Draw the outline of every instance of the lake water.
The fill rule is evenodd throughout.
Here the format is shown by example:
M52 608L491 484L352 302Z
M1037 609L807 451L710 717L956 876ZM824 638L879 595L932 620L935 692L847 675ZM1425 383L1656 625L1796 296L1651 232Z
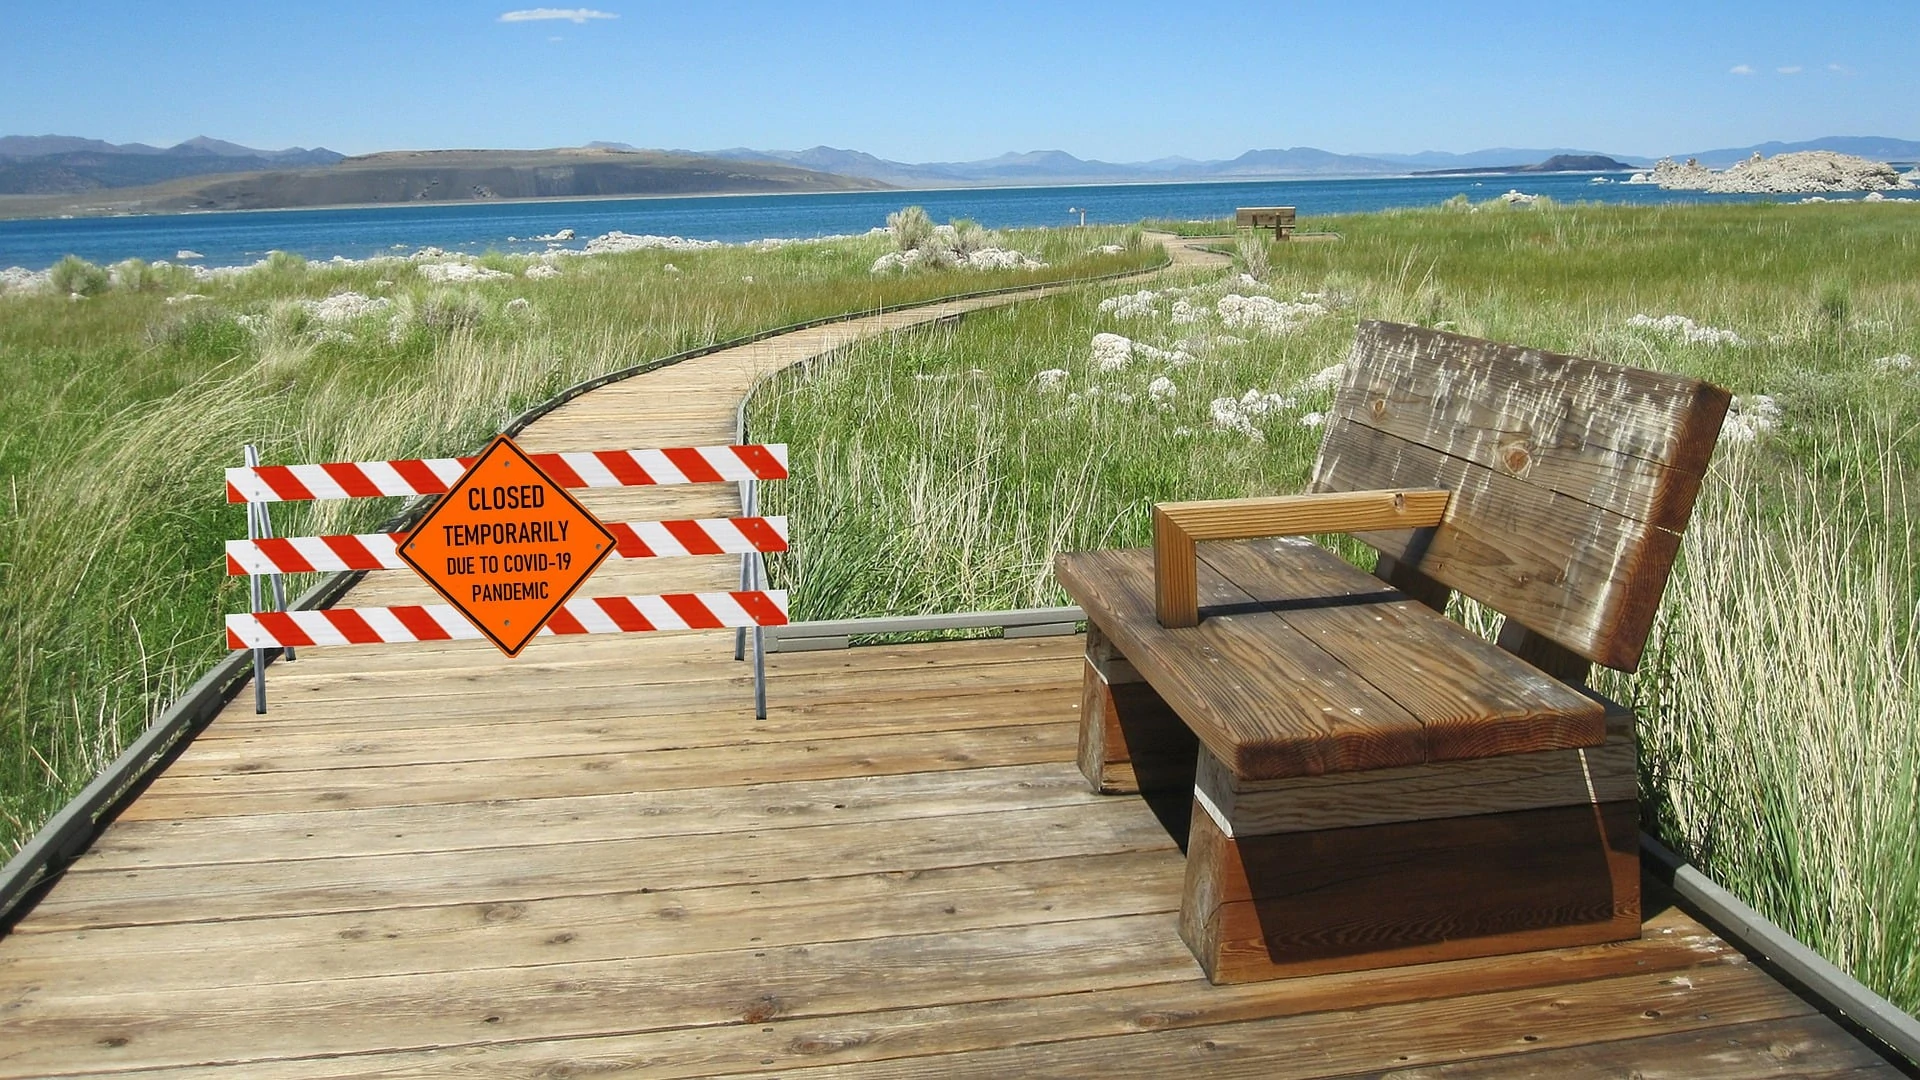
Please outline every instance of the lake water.
M1422 177L1048 187L422 205L344 209L227 212L0 222L0 265L44 269L69 253L102 264L129 258L173 260L182 248L200 252L205 266L247 265L277 248L315 259L412 252L427 245L467 253L541 251L549 245L526 238L574 229L576 248L593 236L613 231L736 242L773 237L809 237L866 232L901 207L918 203L938 222L966 216L992 228L1062 225L1080 220L1069 208L1085 208L1087 223L1126 223L1148 218L1196 219L1229 216L1237 205L1294 205L1305 216L1433 205L1461 192L1477 202L1514 188L1565 202L1645 203L1749 201L1768 197L1664 191L1652 185L1592 184L1593 173L1526 176Z

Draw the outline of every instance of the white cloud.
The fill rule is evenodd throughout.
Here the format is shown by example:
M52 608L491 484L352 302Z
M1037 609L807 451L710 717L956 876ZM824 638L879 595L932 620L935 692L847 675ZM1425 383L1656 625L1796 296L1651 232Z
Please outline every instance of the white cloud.
M1838 63L1830 63L1826 66L1828 71L1843 75L1849 75L1853 73L1851 68Z
M1799 65L1791 65L1779 67L1775 70L1780 74L1790 76L1799 74L1805 69Z
M521 22L555 20L564 20L579 24L583 24L590 20L618 19L618 14L583 8L572 9L536 8L505 12L500 15L498 22Z
M1740 64L1733 67L1729 70L1730 74L1745 76L1754 74L1754 70L1750 65L1744 64Z

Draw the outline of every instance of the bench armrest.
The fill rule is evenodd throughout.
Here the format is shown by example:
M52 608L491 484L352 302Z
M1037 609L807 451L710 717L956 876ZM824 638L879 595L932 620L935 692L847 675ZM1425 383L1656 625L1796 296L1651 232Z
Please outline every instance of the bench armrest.
M1202 540L1248 539L1268 536L1337 533L1431 527L1440 524L1450 496L1445 489L1400 489L1155 504L1153 510L1156 613L1159 623L1168 629L1198 625L1196 542Z

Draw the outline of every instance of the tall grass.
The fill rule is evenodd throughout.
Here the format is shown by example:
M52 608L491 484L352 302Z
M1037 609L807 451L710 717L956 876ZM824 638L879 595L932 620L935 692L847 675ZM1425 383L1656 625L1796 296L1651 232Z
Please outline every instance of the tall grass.
M1497 213L1413 211L1330 219L1342 242L1269 245L1264 287L1225 277L1098 310L1120 290L1097 290L970 318L958 327L855 347L825 366L777 379L753 403L754 432L793 444L798 479L768 497L794 518L795 552L772 567L804 619L1062 603L1049 566L1058 550L1148 543L1152 501L1300 491L1310 468L1326 398L1309 377L1346 356L1358 320L1384 318L1711 379L1742 395L1772 395L1783 422L1751 443L1724 448L1697 510L1643 669L1602 683L1642 709L1647 823L1746 899L1908 1010L1920 1007L1914 960L1920 908L1920 758L1914 634L1920 575L1910 549L1910 485L1920 465L1920 375L1876 359L1920 353L1920 217L1910 207L1752 205L1732 207L1508 207ZM1231 292L1327 309L1273 331L1225 326L1217 304ZM1688 339L1631 320L1677 314L1738 335L1739 344ZM1115 332L1155 349L1106 369L1093 339ZM1498 621L1464 604L1462 620L1489 634ZM1240 405L1249 393L1287 404L1257 414ZM1164 376L1177 392L1157 402L1148 388Z
M1724 456L1684 540L1684 552L1642 670L1632 677L1609 674L1603 686L1635 704L1640 715L1648 814L1662 833L1718 880L1821 953L1910 1011L1920 1003L1920 783L1920 657L1914 634L1912 518L1902 490L1874 474L1853 473L1822 484L1797 476L1776 506L1748 481L1748 455L1736 450ZM1848 426L1834 434L1890 458L1889 436Z
M868 273L884 238L747 249L639 253L567 260L559 278L526 280L527 258L488 256L483 263L514 278L437 286L404 261L341 268L286 256L243 276L197 285L123 265L122 283L75 301L66 292L0 296L0 364L9 379L0 426L0 702L0 858L16 849L48 815L101 769L222 652L221 613L244 609L244 583L225 578L222 542L244 534L244 512L223 502L221 473L252 442L276 464L464 453L528 406L582 379L701 345L807 319L1021 282L1111 271L1153 262L1156 252L1088 252L1124 234L1108 229L1096 239L1060 232L1019 234L1013 240L1050 263L1045 271ZM359 500L276 507L274 522L283 536L370 528L397 509L395 500ZM346 321L326 322L307 304L352 289L388 304ZM71 281L93 282L92 273L74 268Z

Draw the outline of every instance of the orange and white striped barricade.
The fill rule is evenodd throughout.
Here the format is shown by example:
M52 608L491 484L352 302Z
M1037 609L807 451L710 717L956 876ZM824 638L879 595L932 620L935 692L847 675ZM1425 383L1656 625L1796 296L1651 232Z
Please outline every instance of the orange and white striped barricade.
M733 627L754 632L756 716L765 717L764 627L788 623L786 592L752 586L759 580L752 568L762 553L788 550L787 519L754 514L756 483L787 477L786 447L779 444L525 455L502 436L479 457L277 466L260 466L254 447L247 447L246 467L226 470L228 500L249 505L249 538L227 542L227 573L251 577L251 611L226 617L229 646L254 650L256 712L266 712L264 668L268 649L283 649L290 660L296 647L394 642L491 639L511 656L533 636ZM406 551L409 541L447 507L445 498L504 443L513 458L535 465L540 481L564 489L726 482L742 482L748 491L741 518L599 523L563 491L554 497L584 516L583 530L603 530L613 549L583 560L578 576L558 581L554 605L536 620L523 620L507 642L440 580ZM384 533L274 538L267 510L272 502L396 495L442 495L412 533ZM736 554L743 558L743 586L738 591L592 597L572 596L603 557L631 559ZM412 567L453 603L286 611L280 576L286 573L398 569ZM503 529L497 524L443 526L448 535ZM270 610L261 604L261 578L274 582L276 602ZM469 502L485 503L488 488L469 487Z

